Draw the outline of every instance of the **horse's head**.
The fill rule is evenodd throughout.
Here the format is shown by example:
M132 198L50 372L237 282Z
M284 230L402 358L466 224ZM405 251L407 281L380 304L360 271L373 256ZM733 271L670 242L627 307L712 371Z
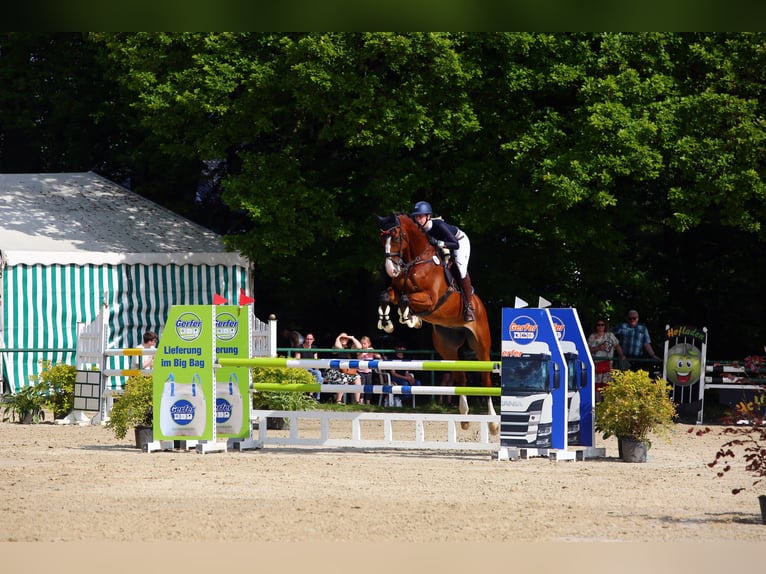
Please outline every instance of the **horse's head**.
M397 277L401 272L403 266L424 254L431 247L424 232L409 215L398 213L383 217L377 216L385 249L386 261L385 265L387 273L390 277Z

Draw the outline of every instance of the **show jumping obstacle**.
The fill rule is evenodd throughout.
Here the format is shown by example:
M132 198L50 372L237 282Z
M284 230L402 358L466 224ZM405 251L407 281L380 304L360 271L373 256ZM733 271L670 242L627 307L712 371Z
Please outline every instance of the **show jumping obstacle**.
M491 438L497 434L491 430L499 424L499 415L442 414L420 413L251 410L251 421L258 426L250 440L236 441L233 446L242 450L273 445L442 450L498 451L499 443ZM365 368L388 370L452 371L456 369L473 372L499 372L501 363L490 361L417 361L330 359L246 358L221 358L216 366L262 368ZM484 396L488 398L502 394L500 387L460 387L385 385L300 384L254 383L251 391L319 393L356 392L405 396L420 395L458 396L464 399L469 396ZM275 436L267 431L267 418L287 419L289 428L288 436ZM460 438L457 427L463 427L475 423L479 426L478 436ZM338 432L337 426L345 426L350 438L333 438L332 431ZM394 431L400 436L409 432L412 439L395 438ZM314 427L306 431L306 424Z

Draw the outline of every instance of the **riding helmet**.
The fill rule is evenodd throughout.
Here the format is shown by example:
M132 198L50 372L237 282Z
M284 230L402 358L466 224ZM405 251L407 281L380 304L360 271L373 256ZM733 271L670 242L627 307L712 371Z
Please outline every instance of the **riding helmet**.
M412 216L419 215L432 215L433 211L431 206L429 202L423 201L418 201L414 206L411 214Z

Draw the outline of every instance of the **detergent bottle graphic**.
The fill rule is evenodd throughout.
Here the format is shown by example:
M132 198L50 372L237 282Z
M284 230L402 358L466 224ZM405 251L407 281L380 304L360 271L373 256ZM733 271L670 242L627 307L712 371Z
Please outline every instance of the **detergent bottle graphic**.
M164 385L160 408L160 428L163 435L168 436L199 436L204 433L206 422L206 415L205 400L199 375L195 374L191 383L179 383L174 381L174 376L170 374Z
M238 376L232 372L227 383L218 383L216 386L216 429L217 433L226 434L239 434L241 431L243 416L243 402L238 383Z

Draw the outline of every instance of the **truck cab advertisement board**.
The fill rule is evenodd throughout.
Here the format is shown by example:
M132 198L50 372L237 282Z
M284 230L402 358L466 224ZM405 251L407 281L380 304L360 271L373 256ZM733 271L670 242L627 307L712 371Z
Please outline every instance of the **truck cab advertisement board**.
M549 308L556 333L559 340L568 365L569 401L568 421L569 425L569 444L575 444L585 446L594 446L595 440L595 434L593 412L595 401L595 367L587 343L587 337L582 328L577 311L573 308Z
M567 365L558 340L550 313L547 309L513 308L504 308L502 312L501 365L501 422L500 443L502 447L549 449L567 449L567 416L568 391L567 386Z

